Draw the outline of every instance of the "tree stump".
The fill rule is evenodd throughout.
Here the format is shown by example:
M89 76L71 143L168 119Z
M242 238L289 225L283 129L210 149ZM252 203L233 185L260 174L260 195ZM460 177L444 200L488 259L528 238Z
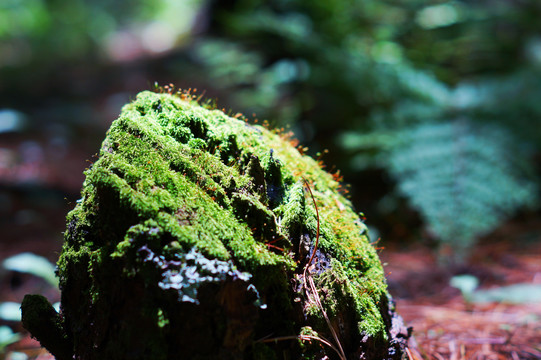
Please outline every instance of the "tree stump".
M85 173L81 199L68 215L64 246L57 266L62 291L60 316L32 316L36 306L22 304L26 329L41 329L33 335L59 359L73 358L83 360L158 359L402 359L409 335L394 309L386 287L383 269L376 252L367 237L367 229L349 202L340 192L340 184L315 161L299 152L285 134L227 116L221 111L204 108L187 95L141 92L135 101L125 106L104 140L98 159ZM49 326L58 333L58 342L43 336L43 328Z

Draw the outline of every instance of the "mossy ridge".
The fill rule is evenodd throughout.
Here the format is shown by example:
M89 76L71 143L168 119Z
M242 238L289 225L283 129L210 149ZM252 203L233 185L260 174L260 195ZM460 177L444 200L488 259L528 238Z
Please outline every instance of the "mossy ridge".
M368 241L366 227L359 220L348 200L338 193L339 184L312 159L299 153L285 140L263 127L228 117L219 111L206 109L172 95L142 92L134 102L125 106L118 120L113 123L103 144L98 161L87 171L81 200L68 217L69 226L63 252L58 264L62 289L69 289L77 278L88 284L90 308L112 294L100 294L100 284L108 275L106 269L121 268L125 278L132 278L142 271L137 264L122 263L125 253L132 251L140 235L152 250L166 257L195 248L208 258L234 262L239 269L253 275L252 281L260 292L263 300L286 307L288 286L284 277L278 274L300 272L307 262L307 254L296 254L298 243L293 239L307 233L309 253L313 250L317 221L321 227L319 250L331 258L331 266L323 267L314 276L317 286L331 295L322 300L330 314L337 315L344 303L355 308L358 332L382 340L386 339L387 330L379 310L381 303L388 302L383 270L375 251ZM309 182L319 209L319 220L310 201L305 198L303 178ZM87 278L76 272L74 264L84 261L78 258L91 259ZM159 334L168 327L167 313L161 311L159 318ZM271 289L281 291L271 300L267 291ZM63 294L63 307L71 307L70 300ZM314 310L313 317L322 321L321 314ZM326 332L324 326L319 326L317 332ZM155 343L164 346L156 337ZM145 304L150 310L154 304ZM297 324L288 331L304 324Z

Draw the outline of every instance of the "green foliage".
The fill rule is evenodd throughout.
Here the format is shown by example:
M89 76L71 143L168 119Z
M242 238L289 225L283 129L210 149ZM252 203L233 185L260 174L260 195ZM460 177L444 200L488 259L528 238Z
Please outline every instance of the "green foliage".
M55 266L45 258L31 253L21 253L6 259L1 263L3 267L8 270L31 274L42 278L54 287L58 287L58 280L55 274Z
M405 129L396 136L396 142L386 158L388 171L397 179L399 191L408 198L413 207L418 209L432 233L441 241L449 244L458 251L464 250L474 242L475 238L491 230L518 208L536 203L536 183L523 172L528 165L525 161L526 157L516 147L516 139L498 127L486 125L482 126L475 126L462 119L448 122L423 124Z
M374 112L371 119L373 126L370 133L346 132L341 137L342 145L354 155L351 161L352 168L360 171L370 167L381 167L387 170L396 182L399 191L421 215L426 225L436 239L451 246L460 258L479 236L488 233L520 209L538 206L538 187L535 172L534 154L539 152L541 143L540 132L530 130L541 126L541 111L532 94L541 94L541 87L531 79L537 77L538 70L531 70L508 76L461 83L454 88L425 80L423 88L432 94L432 99L423 103L409 100L399 102L389 110Z
M538 303L541 301L541 285L533 283L521 283L505 286L489 288L490 289L477 289L479 282L477 278L471 275L457 275L450 279L450 285L460 290L466 301L476 303L480 303L495 302L517 304Z
M541 285L532 283L520 283L511 285L500 287L483 290L477 290L472 293L472 301L480 303L495 302L518 304L522 304L526 303L537 304L541 301Z
M124 58L139 53L151 53L169 50L180 37L185 36L192 25L194 15L200 4L200 0L175 1L127 0L117 2L80 0L66 2L60 1L30 0L8 0L0 2L0 52L3 56L0 60L0 73L31 68L39 73L63 63L82 63L88 61L103 61L107 59L119 60L117 54ZM127 49L131 47L131 51L124 52L128 55L121 55L118 50Z
M19 340L22 336L18 333L14 333L10 327L6 326L0 326L0 355L4 353L7 346Z
M40 256L30 253L21 253L3 260L1 264L3 269L10 271L15 271L23 273L27 273L41 278L48 282L53 287L58 287L58 281L55 275L55 266L46 259ZM16 302L0 302L0 321L20 322L21 318L21 304ZM14 332L9 326L0 326L0 355L4 353L6 346L21 339L22 335ZM15 353L11 352L10 356L14 357Z
M1 303L0 304L0 319L8 321L21 321L20 305L19 303L13 302L3 302Z
M206 69L210 83L223 90L233 107L274 121L280 125L290 124L303 142L317 151L326 148L341 156L330 160L341 168L349 181L358 180L361 188L364 172L371 169L382 169L393 178L399 191L419 213L435 238L461 254L481 235L494 229L518 209L538 204L534 157L541 149L541 125L540 84L541 42L535 29L541 6L537 1L476 3L457 1L343 1L311 0L273 1L247 0L228 6L214 5L214 33L222 35L199 40L195 49L197 63Z

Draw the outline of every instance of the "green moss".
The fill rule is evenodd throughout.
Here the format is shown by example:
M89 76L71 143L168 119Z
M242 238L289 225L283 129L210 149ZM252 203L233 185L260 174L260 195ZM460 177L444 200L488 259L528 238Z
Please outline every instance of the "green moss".
M22 321L23 325L32 335L40 340L42 346L46 348L60 360L72 359L72 354L71 343L69 338L65 331L63 320L46 298L40 295L25 295L21 305L22 313Z
M108 350L137 340L157 345L155 349L132 348L132 358L161 358L177 354L167 339L180 330L198 334L184 343L184 354L213 359L222 348L239 357L244 351L269 352L272 347L251 342L259 336L298 334L302 327L310 326L319 333L331 338L321 312L306 300L301 292L302 273L313 250L319 221L320 235L313 275L326 311L332 317L348 324L349 338L369 337L381 341L387 339L390 325L383 318L388 300L383 270L375 251L368 241L366 228L348 201L338 191L340 185L312 159L302 155L285 139L261 126L253 125L172 95L142 92L135 101L125 106L120 116L112 125L103 143L99 158L87 171L81 198L68 217L68 229L62 254L58 263L63 309L76 352L99 345L98 355L110 358ZM200 309L217 308L212 316L199 318L196 325L189 312L197 313L196 304L201 300ZM177 279L187 275L190 268L200 274L189 286ZM145 328L141 333L125 331L124 321ZM319 211L319 218L312 200L305 190L305 180L309 183ZM131 314L138 308L147 309L135 320ZM204 340L210 343L200 353L191 348L203 345ZM228 302L241 303L239 310ZM286 352L299 351L285 345ZM224 272L219 277L211 268ZM168 281L170 286L157 286Z

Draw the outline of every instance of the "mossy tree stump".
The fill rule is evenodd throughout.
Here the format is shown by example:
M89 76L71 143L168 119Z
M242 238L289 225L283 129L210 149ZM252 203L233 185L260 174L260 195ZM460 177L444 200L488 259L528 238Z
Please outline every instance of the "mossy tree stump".
M81 198L69 214L64 246L58 263L61 291L61 314L51 325L58 333L59 323L64 332L57 343L36 333L36 337L60 359L96 359L323 359L401 359L408 335L395 313L386 289L384 273L376 252L368 240L366 227L339 191L339 184L312 159L299 153L285 137L261 127L227 116L221 111L206 109L185 96L144 92L123 108L120 116L112 125L102 146L98 160L87 170ZM47 327L46 317L31 316L34 308L29 298L22 311L28 329Z

